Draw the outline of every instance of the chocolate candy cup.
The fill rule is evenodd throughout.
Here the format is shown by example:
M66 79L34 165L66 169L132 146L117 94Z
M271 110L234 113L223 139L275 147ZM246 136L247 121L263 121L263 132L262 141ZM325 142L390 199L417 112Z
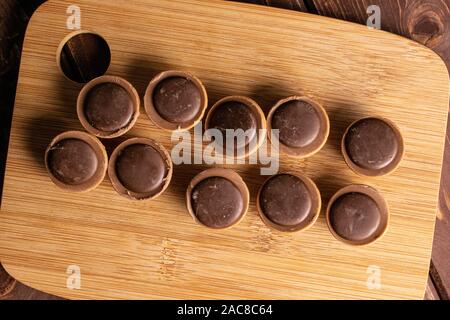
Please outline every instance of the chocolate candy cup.
M111 52L107 41L100 35L96 33L84 30L78 30L67 35L60 44L57 50L57 64L62 74L68 79L77 83L85 83L106 73L110 65L111 59Z
M338 191L331 199L327 207L326 216L327 222L329 229L335 238L347 244L358 246L367 245L372 243L381 238L387 230L389 219L389 211L387 203L381 194L374 188L364 185L350 185Z
M226 143L226 129L241 129L245 131L249 130L251 134L245 138L245 145L237 145L236 139L234 146L234 157L229 158L241 159L245 158L257 151L264 142L266 134L266 121L265 116L261 108L255 101L250 98L241 96L229 96L220 100L212 106L207 115L205 122L205 130L216 129L221 132ZM225 141L215 141L218 145L222 146L224 156L228 158Z
M120 77L112 76L103 76L95 79L86 84L81 91L78 97L77 106L77 112L80 122L87 131L101 138L115 138L121 136L130 130L134 125L139 117L140 99L136 89L128 82Z
M341 148L343 156L349 168L359 175L373 177L387 175L395 171L398 167L404 155L404 142L400 131L396 125L387 119L379 117L369 117L353 122L347 129L342 139Z
M229 228L239 223L244 217L249 207L249 190L239 174L230 169L214 168L202 172L195 177L190 183L186 192L186 202L187 208L194 221L203 226L214 229L224 229Z
M321 196L317 187L313 181L304 175L291 173L282 173L271 177L262 185L258 193L257 200L257 207L260 217L267 226L278 231L287 232L295 232L305 230L311 227L318 219L321 209Z
M96 188L103 180L105 176L107 168L108 158L105 148L97 138L85 132L73 131L69 131L61 134L54 138L48 147L45 153L45 165L51 180L59 187L65 190L76 192L87 192Z
M205 113L208 103L207 91L201 81L195 76L189 73L181 71L172 70L160 73L154 78L150 82L145 93L144 102L146 113L155 125L164 130L171 131L191 129L201 121Z
M268 137L273 144L274 139L278 139L280 152L299 158L304 158L309 157L320 151L325 144L328 138L330 130L330 125L328 116L324 108L318 103L307 97L295 96L291 96L276 103L269 113L268 120ZM272 131L275 129L279 130L278 134Z
M169 153L163 146L151 139L143 138L132 138L120 144L113 152L109 161L108 172L111 182L115 190L121 195L132 200L149 200L154 199L161 195L169 186L173 172L173 165Z

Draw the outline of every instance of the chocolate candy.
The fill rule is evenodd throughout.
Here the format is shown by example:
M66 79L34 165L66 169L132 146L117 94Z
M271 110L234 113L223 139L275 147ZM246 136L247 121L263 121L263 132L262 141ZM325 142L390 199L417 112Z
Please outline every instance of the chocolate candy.
M399 130L390 121L380 118L372 117L357 121L348 128L344 136L342 143L342 150L345 159L350 168L359 174L371 176L377 176L387 174L396 169L400 162L403 155L403 140Z
M342 237L351 241L356 241L363 240L371 236L378 229L380 222L380 211L375 201L370 197L361 193L349 193L342 196L335 201L330 212L330 222L335 232Z
M67 139L59 142L50 149L48 156L49 167L53 175L62 182L68 185L75 185L84 183L93 177L98 167L98 159L93 148L89 144L82 140L76 139Z
M187 130L193 127L200 122L207 107L208 100L206 90L200 80L196 77L188 73L181 71L168 71L158 74L149 84L144 99L146 112L151 120L159 127L168 131L181 130Z
M215 139L215 142L223 148L223 154L227 154L228 150L234 151L234 157L239 158L245 157L256 151L264 141L266 126L266 121L263 112L257 103L251 99L246 97L232 96L218 101L211 109L208 114L206 121L206 130L215 129L220 131L222 135L222 140ZM227 136L227 130L232 130L233 137Z
M235 130L242 129L243 131L248 133L245 137L245 145L255 138L257 133L257 125L256 118L251 109L246 105L240 102L232 101L228 101L216 107L209 120L209 129L216 129L220 130L226 139L226 130ZM235 149L243 146L238 144L238 140L235 144Z
M235 223L240 218L243 207L243 198L239 190L232 182L225 178L221 177L210 177L200 182L192 191L192 208L198 220L202 223L212 228L221 228L229 226Z
M320 212L321 204L321 199L319 191L313 182L305 176L285 173L273 176L266 181L259 191L257 204L258 210L262 219L268 226L280 231L298 231L306 228L312 225L316 220Z
M269 136L270 140L278 139L280 151L296 157L303 158L313 155L321 149L328 139L330 127L328 116L322 106L316 102L304 97L293 96L279 101L272 109L269 114L268 120Z
M320 132L321 125L319 116L316 110L307 102L298 100L291 100L281 105L275 112L272 119L272 128L280 130L279 135L280 142L289 147L298 148L304 147L311 144L316 139Z
M143 200L154 199L165 191L169 185L172 175L172 163L169 155L165 148L154 141L150 139L142 138L132 138L119 145L113 152L109 165L108 172L114 189L122 196L135 200Z
M164 184L164 179L167 174L167 166L159 151L148 145L142 144L135 144L129 146L122 150L116 161L116 173L121 183L129 190L138 193L151 193L162 188Z
M79 192L84 192L92 190L99 185L105 176L107 164L107 155L105 149L98 139L84 132L79 132L74 131L64 133L56 137L49 146L46 151L45 158L46 167L53 182L60 187L67 190Z
M127 126L131 121L134 113L133 102L131 97L127 91L122 86L112 83L102 83L92 88L87 94L84 106L84 113L91 126L99 130L106 132L115 132Z
M195 177L190 184L186 194L187 206L188 210L195 221L204 226L215 229L221 229L230 227L238 223L244 216L248 209L249 203L249 192L247 186L239 175L232 170L215 168L204 171Z
M388 211L386 202L380 194L374 189L370 187L361 185L353 185L345 188L339 191L331 200L327 212L327 219L330 229L335 237L347 243L352 244L359 245L371 243L380 237L386 231L388 220Z
M87 131L102 138L114 138L122 135L131 129L137 120L139 113L139 106L140 102L138 94L132 85L122 78L106 76L95 79L87 84L81 91L78 100L77 110L80 121Z
M175 123L185 123L193 120L199 112L201 108L201 93L197 86L189 79L181 77L173 77L162 80L158 85L154 93L153 100L154 105L158 113L167 121Z

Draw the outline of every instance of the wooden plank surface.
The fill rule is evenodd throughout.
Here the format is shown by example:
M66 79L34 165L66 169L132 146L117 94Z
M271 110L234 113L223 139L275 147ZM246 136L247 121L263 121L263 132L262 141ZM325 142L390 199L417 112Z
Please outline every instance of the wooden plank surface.
M283 0L279 1L263 0L243 0L251 3L255 3L299 10L306 8L309 12L363 24L367 23L368 16L367 9L370 5L378 5L381 10L381 29L410 38L429 47L440 55L450 70L450 0L405 0L401 1L389 0L302 0ZM450 295L450 248L448 244L450 240L450 153L449 138L447 137L440 191L440 204L436 226L432 257L433 264L430 275L437 284L437 288L443 298L447 299Z
M160 200L149 203L131 203L115 195L107 180L93 193L75 198L56 189L49 181L40 163L40 154L52 135L59 131L80 126L67 104L74 100L79 88L63 79L56 67L54 57L59 42L66 34L64 12L69 2L55 1L41 8L32 21L24 49L5 184L0 229L0 253L7 269L20 279L39 288L68 297L112 297L307 298L423 298L433 231L448 102L448 75L442 63L433 53L410 41L366 28L288 11L278 11L221 2L205 2L199 7L192 1L158 1L150 4L138 1L132 6L121 7L119 2L104 4L100 12L90 1L82 1L84 28L99 32L110 44L114 54L110 73L127 77L142 91L152 74L165 68L187 68L203 78L211 94L212 102L224 95L232 93L249 95L258 99L266 110L278 97L299 92L313 95L324 103L334 122L330 143L312 160L301 162L282 159L283 169L304 171L317 181L326 200L339 187L351 182L365 182L347 169L335 147L342 130L356 118L375 113L394 120L403 131L407 147L405 160L396 174L370 182L381 190L391 205L391 227L385 238L370 247L353 249L339 243L328 233L323 216L309 232L291 237L272 233L266 229L252 209L241 225L223 233L212 233L194 225L179 199L190 178L202 168L180 168L172 187ZM85 271L82 290L69 291L65 288L66 268L71 263L79 264ZM169 137L158 131L142 116L132 134L158 137L166 146L171 147ZM378 265L383 273L384 284L380 290L371 290L366 286L367 268L371 265ZM253 195L264 178L257 175L255 170L246 167L237 169L247 180ZM413 94L416 87L423 89L420 96ZM179 37L187 25L190 32ZM178 21L183 21L183 29L176 28ZM165 37L159 37L157 31L163 29ZM108 25L112 17L119 23ZM234 41L223 43L223 36ZM102 208L91 204L102 201ZM147 281L142 282L142 274L147 274Z
M429 38L434 40L422 42L435 50L448 62L449 49L450 41L443 41L449 37L448 0L443 1L423 0L409 1L379 0L369 2L381 6L384 13L388 9L388 14L383 16L382 29L401 34L419 41ZM0 120L2 124L1 149L0 155L5 156L5 142L8 136L9 119L12 108L16 81L17 81L17 64L20 54L21 40L23 36L23 31L29 16L43 0L22 1L16 0L7 0L0 2L0 15L3 22L0 28L1 35L0 39L2 52L0 54L1 61L0 68L0 93L2 104ZM367 18L366 10L368 2L360 0L338 1L314 0L305 1L297 0L247 0L246 2L258 3L290 9L307 11L353 21L364 24ZM437 221L433 253L433 261L437 261L437 267L433 267L432 272L440 285L439 289L448 292L450 278L448 271L450 253L448 251L449 220L447 195L448 189L446 175L447 160L444 167L440 201L441 207L441 219ZM34 291L21 285L12 292L17 297L32 297L29 292ZM416 37L407 30L416 30L415 34L421 35L425 34L427 37ZM413 21L414 28L407 28ZM450 157L446 152L445 160ZM407 6L410 10L404 10Z

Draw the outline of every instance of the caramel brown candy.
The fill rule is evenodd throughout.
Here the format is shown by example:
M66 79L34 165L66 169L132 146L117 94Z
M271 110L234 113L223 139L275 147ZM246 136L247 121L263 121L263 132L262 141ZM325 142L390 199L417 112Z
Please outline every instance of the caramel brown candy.
M354 245L365 245L373 242L381 237L385 232L387 228L389 217L388 207L386 202L379 192L369 186L361 185L353 185L342 189L335 194L330 201L327 211L327 220L331 233L338 239L346 243Z
M270 227L280 231L290 232L302 230L310 226L315 222L319 215L321 207L321 199L320 194L315 184L307 177L298 174L282 173L269 178L263 185L259 191L257 203L258 210L263 221Z
M273 143L275 139L278 140L280 152L300 158L310 157L322 149L328 138L330 130L329 120L326 112L320 104L306 97L293 96L279 101L271 110L268 117L269 138Z
M70 191L81 192L89 191L97 187L102 181L106 173L108 158L104 147L97 138L87 133L75 131L70 131L62 134L56 137L47 148L45 156L45 164L51 179L57 185L62 188Z
M87 131L101 138L113 138L121 136L130 130L136 122L139 115L140 99L136 90L131 84L122 78L110 76L102 76L91 81L83 87L79 95L77 105L77 111L80 122Z
M222 135L220 140L212 134L218 147L222 150L222 154L231 158L244 158L252 154L257 151L264 141L266 133L266 120L263 112L258 104L250 98L238 96L231 96L219 100L209 111L206 120L205 128L209 134L213 130L217 131Z
M385 119L374 117L365 118L355 122L349 127L344 135L342 142L342 151L345 160L350 168L358 174L369 176L379 176L388 174L394 171L400 163L403 156L404 150L403 140L399 129L391 122Z
M133 200L145 200L154 199L160 195L166 190L170 183L173 169L170 155L164 147L151 139L143 138L132 138L119 145L114 151L109 162L108 173L114 189L121 195Z
M146 112L150 119L159 127L167 131L184 130L189 130L201 121L207 108L208 99L206 90L200 79L189 73L181 71L172 70L160 73L150 82L147 88L144 100Z
M239 175L233 171L228 169L213 168L205 171L194 177L189 186L186 193L186 199L187 207L189 212L196 222L204 226L215 229L221 229L228 228L237 224L242 220L249 207L249 192L245 183Z

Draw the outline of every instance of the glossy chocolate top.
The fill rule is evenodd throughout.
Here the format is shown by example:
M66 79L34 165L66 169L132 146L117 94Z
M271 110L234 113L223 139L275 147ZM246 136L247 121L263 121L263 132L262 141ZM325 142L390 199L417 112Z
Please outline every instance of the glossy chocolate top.
M381 220L381 213L376 201L367 195L360 193L355 192L345 194L338 198L331 207L330 214L330 222L332 227L337 234L343 238L352 241L359 241L367 239L374 235L378 230Z
M54 176L63 183L69 185L78 185L88 181L95 175L99 162L98 157L93 148L89 144L82 140L76 139L67 139L59 142L51 148L48 154L48 166Z
M251 108L243 103L235 101L228 101L216 107L211 116L209 124L209 129L217 129L221 131L225 142L233 142L235 149L245 146L257 136L257 119ZM227 141L226 130L229 129L236 130L240 129L244 130L239 135L236 131L236 136L246 138L241 141L245 141L245 145L239 144L235 141ZM224 143L221 145L228 147L228 143ZM245 133L245 137L241 135Z
M114 83L102 83L95 86L87 93L84 105L84 110L85 116L90 125L98 130L106 132L114 132L127 127L132 120L134 113L134 107L132 97L126 89L119 85Z
M116 161L116 173L119 180L127 190L137 193L152 193L156 194L163 188L168 169L164 160L160 153L150 145L142 144L133 144L122 150Z
M377 170L385 168L394 161L399 151L399 144L397 134L390 125L383 121L375 118L369 118L356 122L349 130L345 139L345 147L349 157L356 165L366 169Z
M307 187L302 180L295 176L287 174L282 174L273 177L265 183L261 191L259 199L261 208L265 216L274 223L283 226L296 226L305 220L310 214L312 206L312 197Z
M319 135L321 128L320 118L315 109L312 105L304 101L296 100L291 100L277 108L273 116L272 123L271 122L272 129L278 129L280 143L293 148L300 148L310 145Z
M174 123L185 123L194 120L201 110L202 97L199 89L196 84L192 81L183 77L171 77L163 80L156 86L153 96L153 103L155 108L159 115L167 121Z
M195 215L200 222L205 225L212 228L223 228L231 226L238 221L242 214L244 203L243 197L238 188L228 179L221 177L211 177L202 181L195 186L192 192L191 198L192 208Z

